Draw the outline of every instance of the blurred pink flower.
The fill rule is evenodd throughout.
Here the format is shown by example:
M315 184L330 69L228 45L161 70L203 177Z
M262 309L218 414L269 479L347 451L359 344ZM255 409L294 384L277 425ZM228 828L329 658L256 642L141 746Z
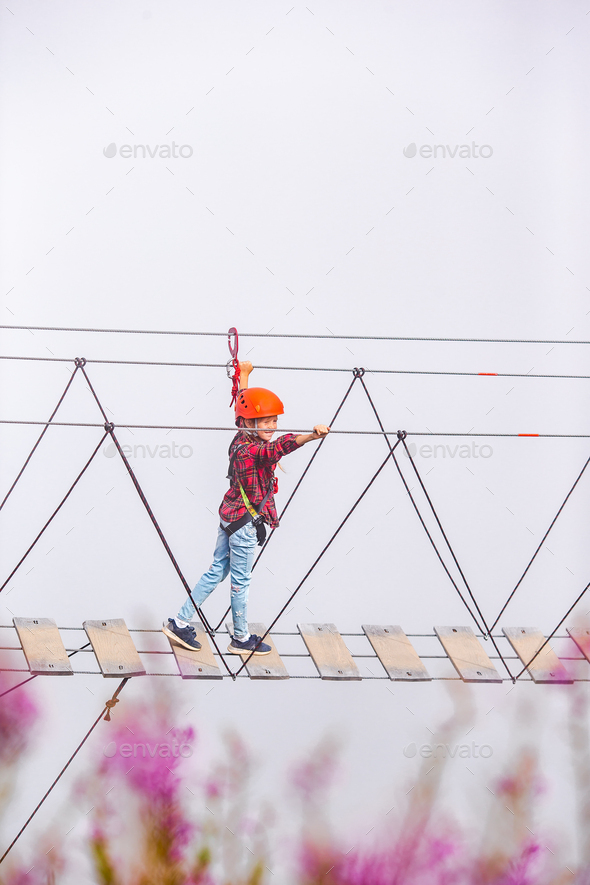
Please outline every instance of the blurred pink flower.
M30 737L32 725L37 717L38 711L25 687L20 687L0 698L0 761L5 764L15 760L19 753L23 751ZM7 672L0 672L0 694L15 684L14 679Z
M338 763L336 749L332 742L324 742L314 751L310 758L294 767L291 773L291 781L294 787L304 801L314 800L318 796L323 796L332 784L337 770Z

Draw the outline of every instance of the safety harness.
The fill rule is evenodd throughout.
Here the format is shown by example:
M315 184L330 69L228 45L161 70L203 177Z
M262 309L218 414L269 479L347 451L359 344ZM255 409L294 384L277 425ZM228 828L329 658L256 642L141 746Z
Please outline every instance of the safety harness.
M221 525L226 534L230 536L251 521L255 527L259 546L264 544L266 537L266 529L264 517L262 512L268 500L275 489L276 480L272 480L270 487L259 505L256 506L251 503L242 485L238 480L240 491L246 510L242 516L225 526ZM235 470L235 460L241 447L236 446L232 453L233 439L227 452L230 457L227 479L234 480Z

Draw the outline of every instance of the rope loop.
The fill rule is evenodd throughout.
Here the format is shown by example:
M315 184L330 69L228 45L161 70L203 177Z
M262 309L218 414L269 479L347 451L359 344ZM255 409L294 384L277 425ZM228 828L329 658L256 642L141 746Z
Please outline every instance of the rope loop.
M76 357L74 360L75 366L78 368L83 368L86 364L87 361L86 358Z
M115 425L111 422L105 422L104 427L105 431L111 434L114 430Z
M353 371L353 376L356 378L362 378L364 375L366 370L363 368L354 367L352 371Z
M407 436L407 432L403 430L398 430L397 433L397 438L400 440L404 440Z
M111 721L111 717L110 713L111 709L115 707L115 705L119 702L119 698L115 697L106 701L105 705L107 708L104 718L105 721Z

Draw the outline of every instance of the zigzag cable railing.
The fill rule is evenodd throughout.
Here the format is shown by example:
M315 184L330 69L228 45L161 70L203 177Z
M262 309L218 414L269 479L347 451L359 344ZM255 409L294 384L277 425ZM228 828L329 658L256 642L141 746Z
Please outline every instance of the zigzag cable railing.
M524 571L522 576L490 628L463 571L405 440L408 435L419 436L510 437L587 438L586 434L550 434L508 433L504 434L444 433L413 431L386 431L364 380L366 370L354 367L353 377L333 418L332 423L336 421L355 384L359 379L379 425L379 430L332 430L331 434L380 435L386 439L389 453L304 577L300 582L268 629L272 629L325 553L383 469L388 460L392 459L416 513L442 566L477 627L486 638L490 637L509 674L513 678L503 656L499 652L492 633L501 615L526 576L538 552L587 468L590 458L586 462L550 525L542 541ZM103 434L88 460L60 502L26 551L0 587L0 592L6 587L65 503L95 458L106 437L110 435L149 517L186 592L193 602L191 589L180 567L115 433L115 424L110 421L89 377L85 358L76 358L74 371L48 420L39 422L1 420L0 424L40 424L44 429L11 485L2 505L6 502L38 448L47 429L56 426L95 427L102 429ZM473 610L453 577L438 548L404 476L394 452L401 441L436 523L475 609ZM60 422L53 420L80 369L101 414L104 423L84 422ZM203 426L118 424L118 427L161 429L235 431L235 427L207 427ZM245 660L237 673L232 673L220 652L214 636L223 621L214 629L200 608L195 606L197 614L225 665L228 674L235 678L249 659ZM323 445L323 440L313 454L281 513L282 518ZM274 532L271 532L257 559L262 555ZM388 437L395 434L397 440L392 447Z
M589 434L469 433L386 431L363 378L366 369L354 368L352 380L334 416L332 424L336 420L356 381L360 380L381 430L335 430L331 433L378 435L384 436L388 449L387 455L267 629L262 639L270 633L375 482L389 460L393 460L414 509L445 571L484 638L490 638L512 681L519 680L551 640L590 588L590 581L583 589L554 629L515 678L497 646L492 631L529 571L538 553L588 466L587 460L519 580L490 629L460 565L422 478L405 441L407 436L438 436L574 438L590 438ZM75 368L48 421L1 420L4 425L34 425L44 427L0 504L0 511L4 507L39 447L49 427L96 427L104 430L100 441L60 502L10 574L0 587L0 593L5 588L66 502L94 460L106 437L110 435L169 558L193 604L192 591L180 567L115 433L115 424L109 420L85 368L87 361L83 358L74 358ZM438 527L475 608L475 614L448 569L424 520L395 456L395 449L402 443ZM103 424L84 422L55 422L54 418L70 389L78 370L82 372L103 419ZM272 334L272 330L259 336L248 332L241 337L255 337L363 340L467 342L471 343L568 344L586 344L590 342L510 339L425 338L394 336L360 336ZM110 711L118 701L118 696L129 679L124 678L40 801L0 858L3 862L102 719L110 719ZM205 335L225 337L226 333L188 332L152 330L75 329L66 327L0 326L4 329L162 335ZM195 610L211 640L228 676L235 680L240 676L254 653L244 656L240 667L233 673L215 641L215 632L200 608L195 605ZM192 430L234 430L236 428L119 424L117 426L141 429ZM137 361L94 360L98 363L142 365L170 365L220 368L215 364L189 364ZM396 374L485 375L497 373L438 372L420 372L413 370L373 370L377 372ZM280 515L285 513L323 444L323 439L312 456ZM499 377L589 378L583 375L537 375L498 372ZM275 369L311 371L350 371L345 369L298 367L267 367ZM34 674L3 692L1 698L35 678ZM63 361L58 358L22 357L26 359L49 361ZM70 656L85 651L89 643L71 652ZM257 562L271 539L273 530L260 553ZM393 434L398 438L392 446L389 439ZM22 359L18 357L0 357L6 359Z

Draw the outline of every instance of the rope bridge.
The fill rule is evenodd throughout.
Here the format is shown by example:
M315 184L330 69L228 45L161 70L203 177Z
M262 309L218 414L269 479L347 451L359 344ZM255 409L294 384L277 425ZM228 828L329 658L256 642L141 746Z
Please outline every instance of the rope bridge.
M228 652L215 655L209 643L210 636L201 625L197 629L201 650L186 649L157 629L128 629L124 619L87 620L81 627L58 627L52 618L14 618L13 625L0 625L0 629L16 634L17 645L0 645L0 651L16 653L26 666L2 667L4 672L33 674L3 692L2 697L39 676L101 675L105 678L129 678L139 676L180 676L185 680L219 680L225 678L246 678L261 680L314 678L335 681L387 680L398 682L427 682L454 679L469 683L513 683L522 677L537 684L566 684L590 680L590 671L570 671L568 662L590 662L590 631L584 628L568 628L565 634L552 636L553 640L569 640L569 654L559 656L538 628L508 627L492 637L506 648L503 656L487 652L481 641L485 637L468 626L438 626L432 633L408 634L398 625L362 625L362 632L341 632L331 623L300 623L297 632L273 631L271 635L261 623L249 623L251 632L266 632L272 653L247 659L245 672L221 672L222 659L230 664L235 663L237 655ZM524 666L517 676L502 676L493 661L519 661ZM80 633L89 641L77 648L67 649L62 635L65 631ZM71 658L82 653L89 655L79 669L73 670ZM227 622L221 635L228 641L231 636L231 623ZM436 672L429 672L428 661L445 661L443 665L434 665ZM140 642L150 648L137 647Z
M335 430L331 433L383 435L387 453L375 472L269 626L252 623L249 628L271 644L273 652L265 657L243 654L235 670L230 665L235 656L222 652L217 639L229 609L214 627L203 610L195 606L200 622L197 633L202 646L200 652L186 650L171 642L169 649L137 651L130 632L160 633L156 631L129 631L123 619L83 622L88 642L68 652L55 622L46 618L14 618L14 625L2 625L17 632L20 644L3 648L25 653L29 677L6 690L0 698L42 674L74 675L70 659L77 654L93 653L100 670L77 670L122 679L112 699L107 701L95 722L0 859L2 863L102 718L108 720L119 693L132 676L175 674L147 672L140 655L173 655L179 674L186 679L261 679L318 678L334 681L377 679L417 682L454 678L477 683L497 683L527 679L540 684L590 681L586 676L573 678L563 661L590 661L590 630L567 629L576 657L558 657L550 644L566 620L590 587L588 582L547 637L534 627L504 627L501 635L493 632L588 467L590 457L585 461L544 535L493 622L486 619L458 559L406 441L408 436L456 436L590 438L590 434L542 434L520 433L477 434L386 431L367 386L364 368L353 368L350 383L332 419L334 425L354 386L360 387L373 412L379 430ZM281 633L273 629L375 482L390 461L441 566L477 631L468 626L436 627L434 634L419 634L437 638L445 654L418 654L411 640L417 638L396 625L364 625L360 634L339 633L334 624L298 624L298 634ZM0 421L4 424L41 425L42 431L0 504L3 510L50 426L98 427L103 431L99 441L66 493L0 587L0 594L14 577L93 462L104 441L110 437L187 595L192 599L192 592L117 436L115 424L109 420L89 376L86 359L76 357L71 377L47 421ZM100 412L102 423L61 422L54 420L77 375L83 376ZM383 336L338 336L274 335L270 333L250 337L338 338L370 340L447 341L498 343L538 343L589 344L585 341L520 341L513 339L396 338ZM1 328L176 335L226 335L222 333L164 332L153 330L76 330L63 327L6 327ZM285 657L310 659L317 669L315 676L291 674L283 661ZM424 661L440 657L451 662L458 676L431 676ZM277 651L273 638L295 636L304 643L303 651ZM280 514L282 518L323 447L322 438ZM232 430L236 428L120 424L128 428L202 430ZM397 458L402 451L419 486L420 498L412 490ZM356 660L370 658L381 667L379 676L361 674ZM217 366L213 364L180 364L106 360L93 362L146 365ZM365 638L365 651L352 654L347 644L354 635ZM256 567L275 534L272 529L255 562ZM491 375L485 372L472 373L426 372L417 374ZM430 513L437 529L428 529L423 512ZM583 375L530 376L525 377L589 378ZM495 654L488 655L480 639L490 642ZM508 661L519 661L518 673L513 673ZM35 358L6 356L0 359L43 359ZM504 675L499 674L493 661L498 661ZM341 369L316 369L320 371L350 371ZM22 673L24 668L9 668Z
M493 621L488 624L446 532L406 440L408 433L404 430L395 431L395 443L390 440L394 432L386 431L366 383L364 368L353 368L351 380L330 422L332 427L356 384L368 400L379 430L361 432L382 435L388 452L369 481L268 627L264 632L263 639L270 633L315 569L358 506L387 465L391 461L430 544L448 579L468 613L476 629L491 642L509 678L515 678L498 647L493 631L504 612L518 590L559 517L588 467L590 457L586 460L520 577ZM4 508L49 428L60 424L54 420L78 373L83 376L101 415L103 423L89 426L101 427L103 433L86 462L53 512L0 586L0 594L16 574L91 465L106 438L110 437L129 475L142 503L186 593L194 603L191 588L176 558L117 436L114 423L110 421L89 376L86 358L74 358L74 368L65 388L47 421L41 422L43 429L0 504L0 511ZM247 656L235 674L231 671L217 643L215 634L229 613L229 607L216 627L211 624L202 608L195 606L198 617L227 675L236 678L250 662L253 653ZM406 455L421 492L421 502L410 487L395 452L398 448ZM316 448L281 513L283 517L325 443L323 438ZM588 589L586 585L545 642L550 641ZM257 567L275 533L273 528L253 565ZM429 529L423 514L424 508L434 519L436 530ZM530 436L534 434L509 434L513 436ZM359 431L339 431L346 434ZM525 665L519 676L527 669Z

